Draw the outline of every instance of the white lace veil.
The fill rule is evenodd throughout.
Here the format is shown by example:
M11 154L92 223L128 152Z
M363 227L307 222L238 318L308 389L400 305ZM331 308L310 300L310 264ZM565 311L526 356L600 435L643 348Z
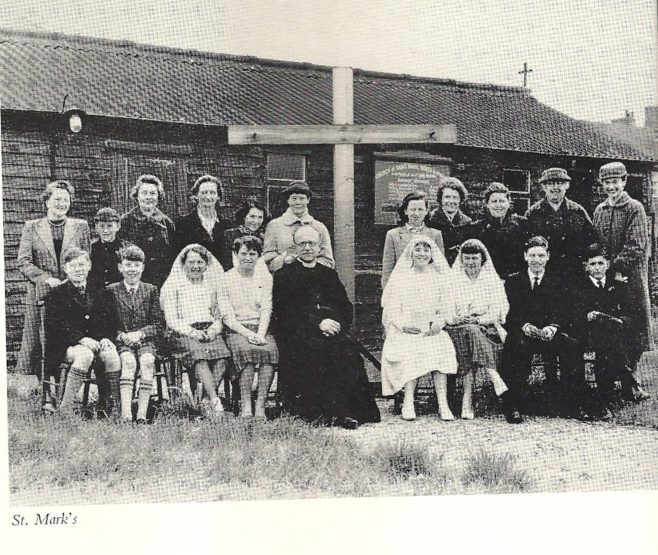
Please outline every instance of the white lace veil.
M453 286L456 304L459 304L461 295L472 282L467 275L462 263L462 248L466 242L473 244L485 253L484 259L486 259L482 265L479 274L475 283L478 289L487 300L490 308L496 321L503 324L509 310L509 306L503 282L496 271L489 252L485 245L479 239L470 239L460 245L459 253L452 266L450 280Z
M189 282L184 270L182 260L185 253L194 248L201 249L207 254L208 260L208 265L206 270L203 275L204 282L207 282L213 292L218 292L220 287L222 276L224 271L219 261L204 247L198 244L190 244L183 248L176 258L173 264L169 275L161 288L160 297L163 306L167 300L175 299L176 291L183 285Z
M386 326L389 319L388 314L389 310L393 304L398 302L401 294L404 290L404 285L414 279L414 275L412 253L418 243L425 243L430 246L432 259L429 266L428 271L433 271L439 273L447 279L450 274L450 267L445 257L436 244L432 239L424 235L417 235L412 238L405 248L401 256L395 266L384 290L381 304L383 308L383 313L382 320Z

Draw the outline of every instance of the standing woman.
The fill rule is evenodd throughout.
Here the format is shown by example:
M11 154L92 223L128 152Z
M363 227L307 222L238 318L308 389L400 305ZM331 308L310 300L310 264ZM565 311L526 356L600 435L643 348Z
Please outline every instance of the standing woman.
M174 236L173 247L176 254L189 244L199 244L203 246L218 260L224 265L224 260L226 255L230 256L230 250L225 252L223 242L223 233L227 226L219 218L217 208L218 203L221 199L221 182L217 177L210 175L203 175L196 180L189 192L195 207L190 213L177 220L175 225L176 229Z
M427 236L415 235L406 246L392 273L382 296L383 315L382 320L387 332L382 353L382 395L392 395L404 388L404 399L402 407L402 419L415 420L414 394L418 378L429 373L433 375L441 420L454 420L448 404L446 374L455 374L457 370L457 360L452 341L444 329L447 322L453 320L449 276L450 268L435 242Z
M444 252L444 245L441 231L427 227L425 223L429 208L428 200L424 192L416 191L406 195L398 209L399 219L399 226L388 231L386 235L383 256L381 285L383 291L397 262L411 239L419 235L429 237L437 246L442 253Z
M160 179L152 175L141 175L132 189L130 195L138 204L133 209L121 216L120 229L118 236L140 247L145 252L145 267L142 280L160 288L168 275L173 257L172 244L175 228L173 221L156 207L165 194L163 185Z
M265 418L265 401L273 379L274 367L278 362L278 351L274 339L268 330L272 313L272 296L273 278L264 265L259 269L262 251L262 241L257 237L247 235L236 239L232 249L237 259L237 265L224 274L220 297L220 309L227 329L226 342L232 356L233 379L239 378L242 403L241 416ZM258 390L254 413L252 413L251 392L256 367L258 367Z
M269 216L264 206L253 197L249 197L235 213L235 227L226 230L223 235L222 258L219 259L225 271L227 271L235 265L233 260L234 256L233 247L235 240L246 235L257 237L263 243L264 239L266 226L269 221ZM262 257L258 259L262 264Z
M326 266L333 269L335 265L329 232L326 226L309 214L308 207L312 194L307 184L301 181L294 181L282 192L288 203L288 208L283 215L271 221L267 226L264 240L263 257L272 273L297 259L297 249L293 238L295 233L303 226L310 226L320 234L321 251L317 261Z
M627 170L622 162L612 162L602 166L599 171L599 180L608 198L595 209L593 223L610 262L610 270L617 280L627 280L629 303L633 308L634 314L627 339L628 344L629 366L635 371L643 352L653 348L651 328L650 307L648 283L648 260L650 249L648 238L646 213L642 204L633 198L624 190L627 179ZM635 400L641 400L649 396L637 384L631 392L625 393Z
M466 200L468 193L464 185L459 179L452 177L447 177L440 182L437 192L437 201L439 206L432 211L429 218L429 227L441 231L444 243L447 261L452 265L456 258L458 253L460 242L459 228L471 223L472 219L460 210L460 205Z
M86 221L67 217L74 193L74 187L67 181L59 180L48 184L42 196L47 212L44 218L27 221L23 229L18 251L17 268L28 281L25 303L26 308L21 349L17 361L16 371L20 373L32 373L39 375L41 354L39 337L40 317L37 305L49 291L61 283L66 277L64 273L63 255L68 249L76 247L90 252L90 231Z

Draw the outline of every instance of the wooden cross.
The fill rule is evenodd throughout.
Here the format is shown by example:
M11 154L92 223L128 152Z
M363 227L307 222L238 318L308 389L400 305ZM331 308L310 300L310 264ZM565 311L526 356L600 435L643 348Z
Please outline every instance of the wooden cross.
M305 145L314 144L334 144L334 252L337 271L351 300L355 299L354 244L354 144L399 144L426 143L443 144L456 142L456 129L454 125L353 125L353 70L348 67L333 68L333 125L237 125L228 127L228 143L234 145L293 144Z
M527 78L529 73L534 71L532 70L534 69L529 69L527 66L527 62L524 62L523 66L523 70L522 70L517 73L522 74L523 74L523 86L527 88Z

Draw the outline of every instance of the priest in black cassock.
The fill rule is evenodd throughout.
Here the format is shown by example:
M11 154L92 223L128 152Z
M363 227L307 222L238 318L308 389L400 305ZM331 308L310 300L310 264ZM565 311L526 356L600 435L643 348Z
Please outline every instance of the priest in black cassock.
M363 423L380 421L380 414L373 397L360 355L347 333L352 320L352 305L335 270L316 262L321 249L320 235L311 225L301 227L294 235L298 259L275 272L273 290L273 311L276 337L280 355L278 384L284 405L289 412L310 421L352 429Z

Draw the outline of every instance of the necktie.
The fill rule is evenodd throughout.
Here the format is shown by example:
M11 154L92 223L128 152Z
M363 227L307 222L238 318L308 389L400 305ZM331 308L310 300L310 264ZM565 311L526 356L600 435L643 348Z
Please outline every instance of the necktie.
M598 288L603 288L603 284L601 279L597 279L596 282L597 289Z
M536 289L539 284L539 278L536 276L534 276L533 279L532 288L533 290Z

